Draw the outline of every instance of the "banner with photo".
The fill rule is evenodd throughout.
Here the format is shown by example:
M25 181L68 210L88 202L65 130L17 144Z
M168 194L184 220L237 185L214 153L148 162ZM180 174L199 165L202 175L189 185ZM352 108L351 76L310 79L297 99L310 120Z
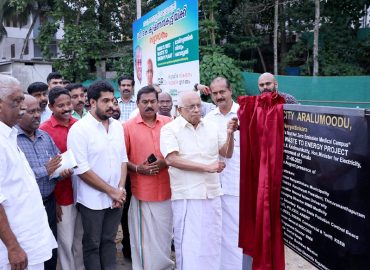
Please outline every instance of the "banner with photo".
M134 67L135 86L137 90L144 86L151 84L159 84L162 90L170 93L176 103L178 95L182 92L192 90L194 84L199 82L199 41L198 18L198 1L194 0L169 0L160 5L133 23L133 45Z

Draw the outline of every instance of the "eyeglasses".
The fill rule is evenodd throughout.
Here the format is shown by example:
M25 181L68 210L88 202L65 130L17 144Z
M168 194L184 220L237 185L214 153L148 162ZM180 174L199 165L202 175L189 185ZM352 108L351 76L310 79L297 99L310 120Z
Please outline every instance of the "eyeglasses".
M267 82L265 83L259 83L259 85L260 87L269 86L273 83L271 82Z
M184 108L190 111L194 111L196 109L200 110L201 108L201 104L192 104L194 105L186 106L182 106L179 108Z

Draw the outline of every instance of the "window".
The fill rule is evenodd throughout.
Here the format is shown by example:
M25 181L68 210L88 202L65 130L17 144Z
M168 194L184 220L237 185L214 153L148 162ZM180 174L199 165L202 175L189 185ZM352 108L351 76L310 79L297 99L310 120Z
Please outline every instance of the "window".
M11 58L15 58L15 44L11 44Z

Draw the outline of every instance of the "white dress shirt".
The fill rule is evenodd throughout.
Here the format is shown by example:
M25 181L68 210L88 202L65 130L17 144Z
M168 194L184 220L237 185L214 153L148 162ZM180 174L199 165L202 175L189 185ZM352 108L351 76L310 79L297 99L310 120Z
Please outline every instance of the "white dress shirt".
M187 160L205 164L211 164L219 160L219 150L224 144L226 140L226 132L219 132L217 126L210 121L201 120L196 129L182 117L180 116L173 121L162 127L160 138L160 145L161 151L164 157L173 152L178 151L180 157ZM169 168L171 191L172 195L171 200L184 199L202 199L213 198L222 195L221 187L218 173L209 173L183 170L173 167Z
M4 209L11 229L20 245L25 251L27 255L29 265L34 265L39 264L51 258L52 253L52 249L58 246L48 224L47 215L42 200L39 188L36 181L34 174L24 154L17 145L17 137L18 131L15 127L11 128L0 121L0 203ZM0 239L0 268L5 265L9 264L8 257L8 253L4 244Z
M89 112L87 115L72 126L69 132L67 142L67 147L74 153L78 166L74 171L73 181L75 202L81 203L86 207L95 210L100 210L108 208L112 206L112 200L107 194L96 189L86 183L77 176L91 170L111 186L117 188L121 178L121 164L128 161L126 151L124 140L124 133L123 128L120 122L111 118L109 120L109 124L108 133L101 122L97 121Z
M228 195L239 196L240 190L240 132L235 130L234 135L234 148L232 157L230 159L224 158L225 163L226 165L225 169L221 172L220 177L222 189L224 194ZM213 122L218 126L219 132L223 132L227 133L227 124L233 117L237 117L237 112L240 106L236 103L234 101L230 112L224 115L220 112L219 107L208 113L205 119Z
M52 114L52 112L48 106L46 106L45 110L42 112L40 118L41 116L40 124L44 122L50 118Z

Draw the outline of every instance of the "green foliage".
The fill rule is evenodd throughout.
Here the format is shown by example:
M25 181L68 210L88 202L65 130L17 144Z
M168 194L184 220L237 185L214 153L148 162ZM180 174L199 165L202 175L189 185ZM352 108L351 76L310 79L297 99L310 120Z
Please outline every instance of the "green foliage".
M101 60L107 51L111 50L113 46L112 43L107 40L108 33L103 30L98 30L96 25L84 22L79 25L67 25L63 28L65 32L64 39L58 44L63 53L62 57L56 61L55 66L66 78L75 81L82 81L89 78L89 69L88 62Z
M203 56L200 66L200 76L202 84L209 85L214 78L218 76L222 76L226 78L230 81L233 92L233 97L235 98L241 95L245 94L243 78L241 74L241 70L236 66L234 60L223 54L217 53L212 54Z
M59 23L57 22L46 22L41 26L40 30L40 33L37 39L37 43L40 47L44 57L48 60L50 60L51 56L50 49L50 45L53 41L53 37L57 31L59 27Z
M120 45L119 55L121 55L117 58L113 59L108 59L107 61L107 65L110 65L112 69L113 70L117 72L117 76L121 76L123 74L133 75L134 74L133 65L134 67L133 59L132 55L133 55L132 47L132 43L129 43L124 45Z

